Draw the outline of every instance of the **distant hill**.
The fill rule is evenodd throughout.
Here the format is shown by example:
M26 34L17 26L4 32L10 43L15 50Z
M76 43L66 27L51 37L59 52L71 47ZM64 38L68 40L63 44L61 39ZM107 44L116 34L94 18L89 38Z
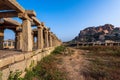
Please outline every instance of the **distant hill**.
M73 42L77 41L82 42L91 42L100 41L104 42L105 40L120 41L120 27L116 27L110 24L104 24L106 25L95 27L91 27L85 28L85 29L80 31L79 35L75 37L72 41Z

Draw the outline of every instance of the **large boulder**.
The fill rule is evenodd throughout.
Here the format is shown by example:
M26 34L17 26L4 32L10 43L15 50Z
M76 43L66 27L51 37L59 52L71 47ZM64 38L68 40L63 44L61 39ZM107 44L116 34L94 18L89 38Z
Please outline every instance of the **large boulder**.
M113 25L109 24L104 24L106 25L95 27L91 27L85 28L85 29L80 31L79 35L75 37L72 41L87 42L100 41L111 40L115 41L116 39L117 41L120 40L120 28L118 27L114 27Z

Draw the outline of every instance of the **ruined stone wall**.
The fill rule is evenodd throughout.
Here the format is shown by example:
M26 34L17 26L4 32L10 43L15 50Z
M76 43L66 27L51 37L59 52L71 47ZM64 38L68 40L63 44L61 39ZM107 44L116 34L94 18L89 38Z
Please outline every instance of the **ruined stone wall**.
M2 76L0 76L1 79L0 80L2 79L3 80L7 80L10 74L10 71L16 72L16 70L22 71L22 76L21 74L22 78L24 76L26 72L25 71L26 69L30 70L28 69L31 68L31 64L33 65L32 68L33 67L38 64L36 63L39 61L44 57L50 54L52 50L53 52L54 48L46 48L43 50L39 49L39 50L32 52L28 52L23 54L19 54L15 55L0 59L0 73L2 73Z

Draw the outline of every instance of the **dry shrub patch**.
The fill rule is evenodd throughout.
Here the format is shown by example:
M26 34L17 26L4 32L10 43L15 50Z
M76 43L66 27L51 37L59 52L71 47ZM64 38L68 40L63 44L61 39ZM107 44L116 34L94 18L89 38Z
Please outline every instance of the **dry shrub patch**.
M88 61L90 62L89 66L87 66L86 70L83 70L83 73L86 78L86 80L120 80L120 47L116 46L91 46L89 47L80 47L80 49L87 50L88 50L90 51L86 54L84 55L86 56Z

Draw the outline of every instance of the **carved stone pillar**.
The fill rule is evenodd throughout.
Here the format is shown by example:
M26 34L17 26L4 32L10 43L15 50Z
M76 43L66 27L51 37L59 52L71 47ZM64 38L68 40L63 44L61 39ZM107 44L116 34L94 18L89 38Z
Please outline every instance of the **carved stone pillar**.
M39 24L38 29L38 41L37 39L38 43L38 49L42 49L44 44L43 39L43 29Z
M48 30L46 30L44 31L45 37L45 47L46 49L49 45L48 38Z
M53 35L52 37L52 43L53 41L52 45L54 48L55 44L55 39Z
M27 20L23 20L22 27L22 35L23 39L22 46L22 51L32 51L33 46L32 39L32 32L31 25L30 21L26 19Z
M18 50L22 50L22 31L21 33L20 31L16 33L16 49Z
M32 32L32 38L33 50L34 48L34 32Z
M4 37L4 29L0 29L0 49L3 49L3 45Z
M50 31L49 34L49 47L52 47L52 35Z

